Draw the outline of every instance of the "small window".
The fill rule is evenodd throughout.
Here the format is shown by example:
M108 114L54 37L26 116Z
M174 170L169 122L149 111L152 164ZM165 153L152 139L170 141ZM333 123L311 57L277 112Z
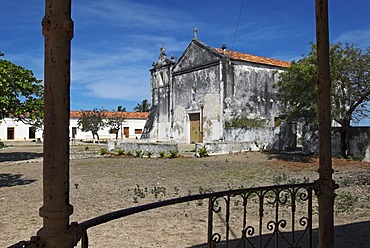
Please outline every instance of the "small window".
M135 134L142 134L142 129L135 129Z
M35 139L36 133L36 127L29 127L29 139Z

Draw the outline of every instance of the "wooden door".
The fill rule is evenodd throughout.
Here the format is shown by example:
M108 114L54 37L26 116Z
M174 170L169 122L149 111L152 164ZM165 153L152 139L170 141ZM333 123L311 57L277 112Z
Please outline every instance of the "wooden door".
M14 132L14 127L8 127L7 130L7 139L9 140L13 140L14 139L14 135L15 131Z
M124 136L127 138L129 138L129 127L124 127Z
M190 143L199 143L200 141L200 114L198 113L194 114L189 114L190 124Z

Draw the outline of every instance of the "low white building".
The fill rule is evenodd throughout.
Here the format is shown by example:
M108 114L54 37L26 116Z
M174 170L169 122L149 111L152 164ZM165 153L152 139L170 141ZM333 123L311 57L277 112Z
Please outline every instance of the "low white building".
M119 139L139 139L143 131L146 120L147 120L148 114L147 112L113 112L108 111L104 113L105 120L111 118L120 120L121 123L118 136ZM82 111L71 111L70 116L70 138L76 140L93 140L92 132L84 132L79 128L78 124L78 120L82 115ZM111 131L110 127L106 126L98 132L100 140L112 140L116 138L116 134Z
M22 122L12 118L5 118L1 120L0 121L0 141L14 140L15 141L36 140L34 141L41 140L42 140L43 133L43 129L38 129L32 125L26 124Z
M43 130L17 120L10 118L4 118L0 124L0 141L42 141L43 137ZM118 138L136 139L140 139L146 121L148 116L148 112L112 112L108 111L103 113L106 119L111 118L119 119L121 123ZM92 133L90 132L83 132L78 125L78 120L82 115L82 111L70 111L70 140L86 141L93 140ZM101 140L116 139L116 134L111 131L109 127L105 127L98 132L98 133Z

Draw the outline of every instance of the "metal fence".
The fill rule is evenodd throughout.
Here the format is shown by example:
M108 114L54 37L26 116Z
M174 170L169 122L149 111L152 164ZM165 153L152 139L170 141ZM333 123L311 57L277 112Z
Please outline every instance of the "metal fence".
M239 189L195 195L186 196L143 205L113 212L88 220L78 224L74 223L81 238L81 248L88 248L89 244L88 233L88 229L110 221L149 210L171 205L199 200L208 199L208 231L207 244L200 245L196 247L312 247L312 198L316 183L306 183L302 184L297 184L281 185L253 188Z

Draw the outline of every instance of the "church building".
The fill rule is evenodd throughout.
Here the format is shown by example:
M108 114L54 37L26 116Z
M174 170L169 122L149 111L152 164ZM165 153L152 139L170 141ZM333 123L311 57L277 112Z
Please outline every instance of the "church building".
M199 143L212 142L220 140L228 140L225 130L237 120L244 119L259 121L265 127L274 127L277 119L281 114L281 107L277 97L276 90L273 86L278 80L279 72L290 66L289 62L257 56L229 50L224 45L220 48L213 48L198 40L196 35L176 62L173 56L168 59L164 47L161 48L158 61L154 63L151 69L151 95L152 109L145 127L143 137L155 141L175 141L179 143Z

